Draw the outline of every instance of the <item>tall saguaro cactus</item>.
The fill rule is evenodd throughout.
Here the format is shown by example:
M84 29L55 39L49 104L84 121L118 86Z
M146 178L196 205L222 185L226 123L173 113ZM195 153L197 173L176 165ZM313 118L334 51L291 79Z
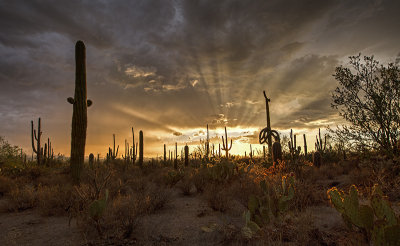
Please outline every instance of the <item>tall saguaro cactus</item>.
M37 164L40 165L41 163L42 152L41 147L41 134L42 136L41 127L41 120L42 119L38 118L38 128L37 133L35 129L34 131L34 125L32 120L31 123L31 131L32 145L32 149L35 154L36 154L37 158ZM36 149L35 146L34 141L36 141Z
M164 165L165 165L167 160L166 153L166 144L164 144Z
M143 166L143 143L144 145L143 140L143 132L141 129L139 132L139 165L141 169Z
M263 93L265 98L266 104L267 123L267 128L270 133L272 129L271 130L270 120L269 105L270 99L266 96L266 92L264 90ZM267 140L268 146L268 150L269 154L271 154L272 148L272 138L271 134L268 134Z
M184 148L185 159L184 157L185 162L184 162L186 167L188 166L189 160L189 148L186 144Z
M228 142L228 140L226 126L225 129L225 140L223 136L222 137L223 148L221 149L223 150L226 152L226 156L227 160L229 156L229 150L231 150L232 146L232 140L231 138L231 143L229 147Z
M87 122L87 107L92 106L92 101L87 99L86 70L85 59L86 61L85 46L81 40L76 43L75 50L76 71L75 76L75 91L74 98L70 97L66 100L71 104L73 104L72 126L71 137L71 152L70 165L72 177L74 182L79 184L84 161L85 147L86 140Z

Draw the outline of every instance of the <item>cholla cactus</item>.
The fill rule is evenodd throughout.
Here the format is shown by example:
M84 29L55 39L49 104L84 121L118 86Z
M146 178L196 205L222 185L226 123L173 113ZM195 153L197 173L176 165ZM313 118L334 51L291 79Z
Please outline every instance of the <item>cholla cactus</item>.
M222 137L222 141L223 145L222 150L224 150L226 153L226 157L228 160L229 156L229 150L231 150L232 146L232 140L231 138L231 143L229 147L228 142L228 140L226 126L225 129L225 140L223 136Z

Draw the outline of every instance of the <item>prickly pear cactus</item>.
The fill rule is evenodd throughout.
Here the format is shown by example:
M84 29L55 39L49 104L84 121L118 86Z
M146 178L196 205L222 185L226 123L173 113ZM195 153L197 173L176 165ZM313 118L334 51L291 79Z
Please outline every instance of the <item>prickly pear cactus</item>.
M249 197L248 206L248 211L250 218L257 226L261 227L267 224L276 219L279 219L288 209L291 201L294 197L295 192L294 175L288 176L282 176L281 184L277 186L270 184L264 180L260 180L260 186L263 192L263 196L259 197L252 195Z
M98 221L102 216L105 210L108 199L109 193L108 189L106 189L104 198L100 200L96 200L91 203L89 207L89 214L90 216L93 220Z
M327 191L328 195L331 202L338 212L341 213L342 217L347 225L351 228L355 226L362 229L366 234L367 238L372 241L374 245L400 245L400 218L397 217L391 207L389 202L385 199L381 190L376 184L374 187L370 201L370 205L359 205L357 188L354 185L350 187L349 194L346 194L334 187Z

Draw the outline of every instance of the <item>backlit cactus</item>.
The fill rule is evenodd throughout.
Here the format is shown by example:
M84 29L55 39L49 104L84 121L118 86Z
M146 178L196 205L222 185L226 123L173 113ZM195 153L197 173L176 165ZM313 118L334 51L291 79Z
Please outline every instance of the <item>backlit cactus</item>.
M167 162L166 151L166 144L164 144L164 164L165 166Z
M359 204L357 187L353 185L350 188L348 195L334 187L328 190L327 194L331 202L338 212L341 213L343 219L350 229L355 226L361 229L366 233L366 237L376 245L400 245L400 218L396 216L388 201L384 198L383 194L378 185L374 186L371 199L370 200L370 205L361 205Z
M36 155L37 160L37 164L40 165L41 163L42 157L41 138L42 134L41 129L41 120L39 117L38 122L38 127L37 131L35 130L34 129L34 125L32 120L31 123L31 131L32 149L33 151ZM34 140L35 142L36 140L36 148L35 145Z
M290 202L294 197L295 192L294 175L287 176L282 176L281 185L275 186L264 180L260 181L260 185L263 192L263 195L259 197L252 195L249 198L248 205L250 220L256 223L259 228L267 224L276 219L278 219L286 212L289 207Z
M184 156L185 154L184 161L186 167L187 167L189 163L189 147L186 145L185 144L184 151Z
M144 149L142 148L144 148L143 144L144 146L143 136L143 132L144 131L140 130L139 135L139 165L141 169L143 166L143 153Z
M93 169L94 167L94 157L93 153L90 153L89 158L89 168Z
M85 44L81 41L77 41L75 48L76 74L75 75L75 91L74 98L70 97L66 100L71 104L73 104L72 129L71 134L71 152L70 165L72 177L75 183L79 183L83 166L84 160L86 138L87 124L87 107L92 106L92 101L87 99L86 71L85 58L86 60L85 48Z
M174 165L174 169L177 169L178 167L178 162L177 157L178 159L177 143L175 143L175 154Z
M232 138L231 140L230 147L228 144L228 139L226 127L225 128L225 140L223 136L222 137L222 141L223 145L222 150L224 150L226 154L226 157L228 160L229 156L229 150L231 150L232 146Z
M278 163L279 159L281 162L282 158L282 148L280 142L274 142L272 146L272 155L274 164Z
M324 144L322 139L321 136L321 132L319 128L319 131L318 136L316 136L315 150L320 152L322 154L326 149L326 134L324 137Z
M113 148L112 150L109 146L109 150L108 157L109 159L114 160L117 158L119 149L119 145L118 145L116 150L115 148L115 134L113 134Z
M318 151L317 151L313 153L313 165L319 168L321 166L322 162L322 157L320 152Z

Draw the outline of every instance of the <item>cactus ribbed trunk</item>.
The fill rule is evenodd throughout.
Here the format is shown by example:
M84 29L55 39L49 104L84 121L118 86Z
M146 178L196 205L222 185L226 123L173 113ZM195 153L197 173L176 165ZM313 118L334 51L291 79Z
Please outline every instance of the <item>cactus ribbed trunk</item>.
M71 134L71 151L70 166L71 170L72 178L75 183L79 184L84 161L85 147L86 140L87 122L87 107L93 103L89 100L87 100L86 73L85 59L85 44L81 41L77 41L75 48L76 74L75 83L75 91L74 98L68 98L68 102L73 103L72 129Z
M175 156L174 165L174 169L177 169L178 168L177 161L177 156L178 158L177 151L177 142L175 145Z
M41 163L41 134L42 136L41 127L41 120L39 117L38 122L38 131L34 130L33 120L32 122L31 120L31 131L32 145L32 149L35 154L36 152L37 164L40 165ZM36 139L37 145L36 149L34 143L34 142Z
M143 132L142 129L139 133L139 165L141 169L143 166L143 143L144 145L143 140Z
M307 135L303 134L304 144L304 151L306 157L307 155L307 145L306 136Z
M94 156L92 152L89 156L89 166L92 170L94 167Z
M271 128L270 121L269 104L270 100L266 95L265 91L263 91L264 97L265 97L266 105L267 123L267 127L269 134L267 135L268 137L267 141L268 143L268 152L271 156L272 148L272 134L270 134L272 129Z
M272 147L272 154L274 165L279 161L277 160L282 160L282 148L280 143L278 142L274 142L274 143Z
M165 165L167 160L166 157L166 144L164 144L164 165Z
M185 159L185 165L187 168L189 161L189 148L187 145L184 147Z

